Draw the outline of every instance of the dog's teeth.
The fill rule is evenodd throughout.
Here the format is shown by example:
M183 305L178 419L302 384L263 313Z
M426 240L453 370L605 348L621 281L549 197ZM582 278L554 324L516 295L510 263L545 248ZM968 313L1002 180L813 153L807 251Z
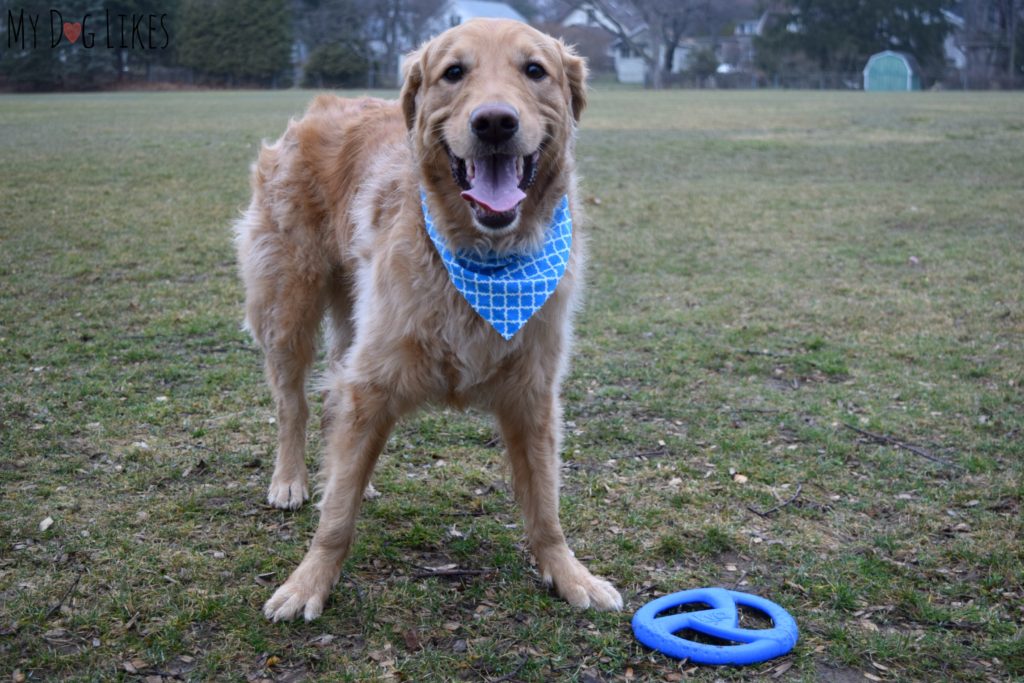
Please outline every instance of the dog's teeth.
M475 161L472 159L467 159L466 162L467 174L467 178L472 181L475 177Z
M524 161L524 157L520 156L516 156L516 171L518 179L521 182L523 178Z

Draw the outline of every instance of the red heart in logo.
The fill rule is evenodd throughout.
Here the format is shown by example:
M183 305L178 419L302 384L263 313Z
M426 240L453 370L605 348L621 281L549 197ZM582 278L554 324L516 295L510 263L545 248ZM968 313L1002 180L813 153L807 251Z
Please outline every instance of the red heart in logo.
M63 34L72 44L76 42L80 36L82 31L82 26L81 22L73 22L75 23L63 22Z

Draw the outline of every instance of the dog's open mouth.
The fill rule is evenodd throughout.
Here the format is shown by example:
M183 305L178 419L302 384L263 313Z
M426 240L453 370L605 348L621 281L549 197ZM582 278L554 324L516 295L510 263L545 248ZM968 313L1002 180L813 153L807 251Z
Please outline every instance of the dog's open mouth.
M505 154L493 154L464 159L457 156L445 145L449 157L453 178L463 191L461 195L470 205L478 222L487 228L500 229L509 226L517 217L519 204L527 197L526 192L536 179L540 150L526 156L517 156Z

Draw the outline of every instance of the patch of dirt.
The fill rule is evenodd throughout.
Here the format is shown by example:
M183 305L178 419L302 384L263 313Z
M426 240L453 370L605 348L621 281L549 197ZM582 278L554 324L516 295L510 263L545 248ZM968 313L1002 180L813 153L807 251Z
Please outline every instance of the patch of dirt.
M829 664L821 663L815 663L815 669L814 680L820 683L864 683L866 679L863 673L854 669L847 667L835 667Z

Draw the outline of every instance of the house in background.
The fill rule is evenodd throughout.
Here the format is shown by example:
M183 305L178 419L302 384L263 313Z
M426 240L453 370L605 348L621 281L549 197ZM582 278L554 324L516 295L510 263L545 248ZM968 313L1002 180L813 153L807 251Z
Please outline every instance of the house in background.
M483 0L451 0L443 5L426 23L420 32L422 36L409 38L407 47L403 53L415 48L419 42L439 34L448 29L477 18L492 18L507 19L527 23L525 17L506 3ZM398 71L397 82L400 86L402 82L402 68L405 57L404 53L398 60Z
M736 22L731 36L722 40L716 53L720 62L719 73L730 73L739 72L752 73L756 72L754 41L756 37L762 35L768 18L768 12L755 19L748 19Z
M565 35L570 30L588 30L603 36L607 46L604 55L610 62L617 79L620 83L643 84L648 77L648 66L641 53L651 50L652 40L650 28L639 14L630 5L610 0L617 23L592 2L580 2L559 22L561 35ZM767 13L758 18L751 18L736 22L731 37L686 37L676 46L672 55L670 75L682 74L690 67L692 58L699 52L712 51L720 66L719 73L750 72L754 70L754 37L762 33ZM666 64L665 48L660 46L658 58L660 64ZM589 61L594 62L594 58L588 54ZM625 33L625 40L620 33Z
M640 15L628 5L616 6L614 11L618 22L614 21L593 3L583 1L558 22L561 32L585 29L603 37L606 59L610 59L617 79L621 83L641 84L645 82L647 67L640 50L649 50L650 30ZM688 43L675 49L672 73L678 73L685 70L693 45ZM619 26L630 40L623 40L619 34ZM662 49L660 57L663 64L665 56Z
M475 18L496 18L509 19L526 23L526 19L516 10L506 3L483 0L452 0L445 5L435 16L434 22L431 27L438 33Z

